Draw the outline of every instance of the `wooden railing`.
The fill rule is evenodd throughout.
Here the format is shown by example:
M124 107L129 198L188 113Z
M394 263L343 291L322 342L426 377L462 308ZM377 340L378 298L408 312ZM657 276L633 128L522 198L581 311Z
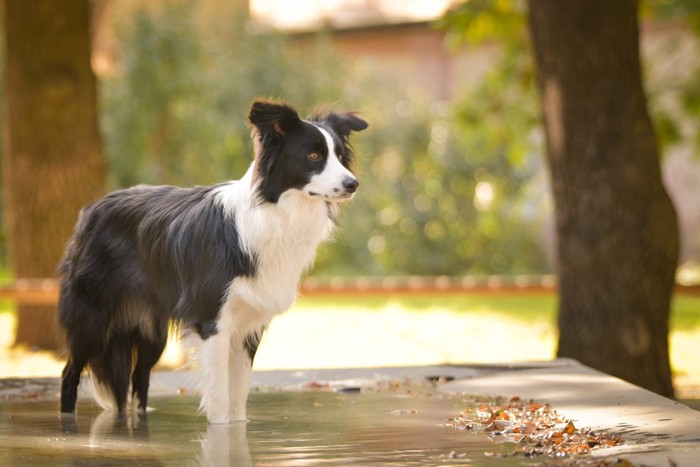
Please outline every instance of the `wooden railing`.
M54 279L18 279L12 282L0 285L0 299L8 299L20 304L40 304L53 305L57 303L59 294L58 285L58 281Z
M520 275L522 276L464 276L460 277L450 276L361 277L357 278L321 278L311 277L303 280L300 293L305 296L321 295L366 294L386 295L391 294L435 294L460 293L517 295L518 294L549 294L557 291L556 277L551 275L537 276ZM57 303L59 294L58 283L56 279L18 279L13 282L0 285L0 299L5 299L24 304L40 304L53 305ZM676 293L692 295L700 295L700 285L684 285L676 284Z

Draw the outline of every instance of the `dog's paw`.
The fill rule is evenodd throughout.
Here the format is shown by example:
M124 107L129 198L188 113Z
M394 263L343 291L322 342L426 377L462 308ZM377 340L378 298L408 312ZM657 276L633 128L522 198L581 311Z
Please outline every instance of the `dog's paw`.
M207 419L210 424L229 424L231 420L230 419L229 415L224 413L212 413L214 414L209 414L207 415Z
M229 417L230 422L247 422L246 409L245 411L245 408L241 410L234 410L230 412Z

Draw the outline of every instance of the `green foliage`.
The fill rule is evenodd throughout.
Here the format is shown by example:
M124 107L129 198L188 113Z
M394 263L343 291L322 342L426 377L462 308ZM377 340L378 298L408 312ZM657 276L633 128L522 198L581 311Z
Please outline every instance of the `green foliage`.
M523 195L535 165L527 164L523 155L519 165L514 165L508 157L520 151L501 139L492 123L485 120L469 122L469 113L480 110L467 105L471 93L453 109L445 103L435 103L415 97L393 100L393 105L386 103L382 116L371 133L362 138L362 153L372 155L363 165L362 172L375 178L369 183L363 183L362 192L347 214L351 228L339 231L340 243L347 251L344 264L351 264L359 271L375 274L481 274L549 271L540 247L535 240L539 218L529 211Z
M466 94L454 105L435 101L368 67L344 68L323 34L303 46L238 18L222 18L203 29L197 27L194 1L168 2L161 11L140 10L120 35L123 73L103 82L105 133L114 187L139 183L204 184L240 176L249 163L252 150L244 116L252 99L258 96L286 97L303 111L323 102L341 102L343 108L357 108L370 123L370 129L355 137L362 191L341 217L338 240L320 251L316 274L438 274L548 272L550 268L537 241L540 207L527 197L528 181L538 168L528 138L519 138L533 127L534 109L532 100L521 101L516 94L532 85L531 72L522 73L516 54L505 54L506 67ZM508 76L515 71L521 83L510 90Z
M502 41L513 42L524 37L525 0L469 0L457 6L438 23L438 27L448 30L448 43L453 49L464 44L477 45L495 38Z
M121 34L123 75L116 79L104 81L102 88L104 113L102 121L112 181L115 186L126 186L138 183L192 183L190 170L208 166L218 158L211 157L206 142L208 136L218 130L202 112L208 109L212 97L197 71L204 59L197 38L193 36L192 19L186 13L186 2L166 3L162 20L157 21L145 10L136 11L132 27L121 29L128 32ZM185 167L194 152L202 156L201 165Z
M700 153L700 61L684 59L682 68L676 64L671 67L663 60L670 61L675 56L678 61L678 50L698 50L700 35L700 0L648 0L642 4L642 18L649 22L664 21L675 26L676 31L690 32L695 40L691 47L688 43L688 37L670 34L663 44L662 52L659 57L646 57L645 63L649 104L655 127L662 149L675 146L691 147L696 153Z
M339 94L337 82L327 77L335 73L334 62L320 46L300 63L288 52L285 38L270 32L256 29L239 17L220 18L203 29L197 22L197 2L190 0L164 2L161 10L139 10L120 29L120 51L124 71L102 83L103 105L103 126L113 188L140 183L190 185L203 184L240 177L251 161L252 147L245 119L249 105L257 96L286 97L302 109L316 102L336 99ZM314 79L308 79L307 69L315 69Z
M642 4L642 11L646 17L657 18L663 20L668 20L677 21L688 25L696 34L700 34L700 0L645 0Z
M688 331L700 328L700 297L689 295L685 295L675 294L672 300L671 309L671 328L675 330L681 330Z

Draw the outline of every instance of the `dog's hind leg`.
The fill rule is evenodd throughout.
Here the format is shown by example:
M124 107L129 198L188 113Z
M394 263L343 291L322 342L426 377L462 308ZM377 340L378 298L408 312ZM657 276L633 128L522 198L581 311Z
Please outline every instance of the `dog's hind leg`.
M77 396L77 392L80 381L81 374L87 362L86 360L77 356L73 353L69 358L66 365L63 370L62 375L60 409L61 413L71 413L75 411Z
M67 362L62 373L60 409L61 413L71 413L75 411L78 389L81 379L81 374L83 370L95 356L99 355L101 346L101 336L97 333L89 332L87 327L74 325L69 328L67 333L69 354Z
M123 412L126 404L130 382L130 378L132 366L132 339L131 335L123 333L118 334L114 333L100 355L90 360L89 365L92 380L95 399L103 409Z
M77 296L69 284L63 284L59 301L58 310L59 323L65 331L66 343L68 354L67 362L62 373L60 408L61 413L71 413L75 411L79 385L81 380L81 374L83 370L95 356L100 354L104 338L101 330L108 328L104 321L105 314L98 311L85 301L82 296Z
M132 377L132 403L137 410L145 412L147 407L148 393L151 369L157 362L161 356L167 342L168 326L167 320L159 323L155 323L152 335L147 335L139 334L136 338L136 346L137 358Z

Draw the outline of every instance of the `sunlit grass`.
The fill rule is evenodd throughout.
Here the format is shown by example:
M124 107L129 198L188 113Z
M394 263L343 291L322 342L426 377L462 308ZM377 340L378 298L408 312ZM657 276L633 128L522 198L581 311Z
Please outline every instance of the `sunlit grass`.
M464 304L455 296L439 297L377 298L373 297L358 299L348 296L336 301L313 298L303 300L289 312L276 318L268 330L256 358L258 368L348 367L355 366L367 367L403 365L480 362L502 362L518 360L550 360L554 354L554 328L546 317L538 317L531 313L524 316L509 316L509 312L500 310L504 303L490 303L468 298L470 310L463 310Z
M672 330L690 330L700 328L700 296L677 295L673 298L670 324Z
M369 367L455 363L490 363L547 360L555 357L557 336L556 321L557 298L553 295L403 295L391 296L355 295L313 296L300 299L292 309L274 319L263 339L255 363L255 369L282 369L348 367ZM697 357L697 346L700 341L700 297L679 296L674 299L671 323L670 353L676 384L685 395L700 388L700 361ZM63 362L49 353L10 348L14 326L14 313L0 313L0 377L15 376L59 376ZM166 350L161 367L174 368L182 364L182 351L173 341Z
M445 363L488 363L548 360L555 357L557 336L556 319L557 298L553 295L465 295L344 296L302 298L292 310L273 321L262 343L256 362L256 368L298 368L436 364ZM700 297L676 296L672 304L670 344L670 355L678 398L700 398L700 361L697 357L697 347L700 342Z

